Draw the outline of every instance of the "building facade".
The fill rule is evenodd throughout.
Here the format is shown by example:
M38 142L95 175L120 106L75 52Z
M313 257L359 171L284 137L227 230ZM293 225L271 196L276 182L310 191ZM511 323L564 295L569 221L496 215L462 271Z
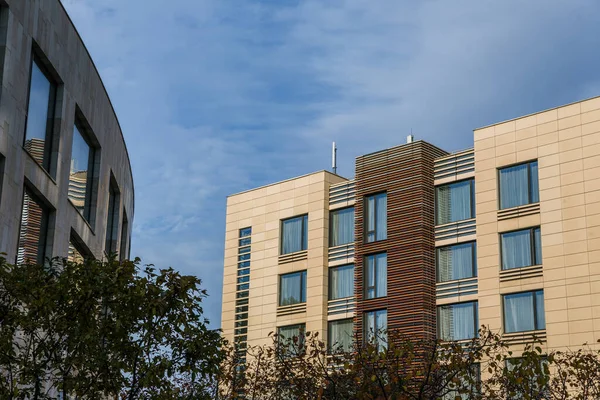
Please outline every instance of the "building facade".
M129 257L131 226L134 210L134 188L129 158L122 133L115 112L96 68L78 33L59 0L0 0L0 251L9 262L42 261L54 257L67 257L72 260L80 260L84 257L103 258L112 253L118 253L121 258Z
M416 338L452 340L472 339L482 324L501 334L504 340L517 346L530 341L534 335L544 341L547 350L571 348L600 340L600 97L588 100L474 130L474 148L451 154L420 140L356 158L356 178L351 180L323 171L230 196L227 205L222 327L225 337L241 346L267 344L269 332L277 332L288 337L314 330L332 346L350 347L354 338L385 344L385 331L392 329Z

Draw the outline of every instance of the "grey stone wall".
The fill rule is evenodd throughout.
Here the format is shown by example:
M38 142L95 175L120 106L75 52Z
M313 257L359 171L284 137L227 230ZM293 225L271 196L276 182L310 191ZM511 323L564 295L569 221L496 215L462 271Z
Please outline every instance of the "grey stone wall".
M66 257L72 229L85 244L96 258L102 258L104 253L111 170L119 190L119 234L117 248L121 248L120 226L125 210L128 221L126 248L128 253L134 209L134 191L131 167L124 140L116 115L97 71L82 41L59 0L0 0L0 175L0 252L6 253L9 261L15 261L18 243L24 185L29 184L52 210L49 227L49 238L46 248L46 255ZM32 51L35 46L56 73L59 82L54 127L55 150L53 156L55 163L51 166L49 175L23 148ZM97 139L100 150L96 165L97 184L93 194L95 205L89 224L67 198L73 129L78 108Z

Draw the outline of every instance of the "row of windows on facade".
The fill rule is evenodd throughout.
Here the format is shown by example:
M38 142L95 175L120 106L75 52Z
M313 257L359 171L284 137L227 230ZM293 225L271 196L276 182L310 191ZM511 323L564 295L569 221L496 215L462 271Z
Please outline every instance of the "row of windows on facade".
M516 231L500 233L500 262L502 271L536 265L540 265L542 261L540 227L534 227ZM438 282L443 282L477 277L476 242L469 242L437 248L436 253L436 273ZM364 269L364 298L369 299L387 296L387 253L378 253L365 256ZM284 306L306 302L306 286L307 270L290 273L280 275L279 286L279 305ZM329 268L329 301L354 296L354 264L349 264Z
M56 155L59 138L54 134L60 130L55 118L55 111L57 107L57 79L52 78L58 74L42 62L40 57L34 53L32 57L25 133L23 147L30 155L52 178L56 179ZM92 228L95 224L96 193L98 185L97 167L99 163L99 148L98 143L80 111L77 110L73 130L72 147L68 188L68 199ZM26 187L24 192L20 234L17 261L22 262L26 260L42 262L46 255L46 246L49 222L51 218L52 208L38 196L33 193L35 189ZM107 254L117 251L117 238L118 234L120 193L112 173L110 177L105 250ZM120 254L124 258L127 241L128 222L124 209L121 225L121 245ZM70 244L69 254L91 256L81 243L74 239Z
M506 334L542 330L546 328L544 305L544 296L541 290L502 295L503 317L503 330ZM478 305L477 301L437 306L437 333L440 340L450 341L470 340L478 335ZM363 336L366 341L374 344L381 348L387 346L387 309L364 312L363 321ZM328 321L328 344L331 350L351 350L354 342L353 319L349 319ZM305 328L305 324L296 324L278 328L278 334L285 339L297 336L301 337Z
M499 169L499 208L504 209L539 202L538 173L537 161ZM440 225L475 218L475 199L474 180L470 179L436 187L436 224ZM365 197L365 242L372 242L387 239L387 196L385 192ZM282 220L281 254L286 254L307 249L308 215ZM354 209L350 207L330 212L330 247L348 244L354 242Z

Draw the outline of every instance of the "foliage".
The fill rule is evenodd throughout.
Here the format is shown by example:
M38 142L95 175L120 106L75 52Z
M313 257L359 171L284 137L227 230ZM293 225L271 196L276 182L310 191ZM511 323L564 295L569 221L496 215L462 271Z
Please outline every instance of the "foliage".
M247 348L247 363L244 369L240 368L238 350L229 346L221 373L220 399L235 399L240 398L260 400L291 399L324 400L350 399L367 400L393 399L397 400L520 399L584 400L600 398L600 353L586 346L575 352L544 352L542 343L534 339L532 343L519 347L511 347L503 341L501 336L482 326L477 338L460 342L445 342L434 340L417 340L390 332L387 347L383 349L355 340L357 344L351 352L329 351L316 334L309 333L302 339L287 340L271 334L272 344ZM291 346L293 356L284 350Z
M0 378L0 399L52 399L59 390L76 399L95 399L105 397L128 399L192 399L211 398L212 381L222 357L220 333L208 329L201 305L206 292L200 288L200 280L192 276L183 276L171 268L158 270L150 266L140 267L140 259L120 262L112 258L107 261L87 260L81 264L55 260L50 261L45 265L11 265L0 257Z

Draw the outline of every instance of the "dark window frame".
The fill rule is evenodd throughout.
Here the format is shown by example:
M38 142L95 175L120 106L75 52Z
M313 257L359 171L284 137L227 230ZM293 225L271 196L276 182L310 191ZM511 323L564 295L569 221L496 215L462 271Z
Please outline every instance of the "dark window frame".
M279 279L278 283L279 287L278 294L278 306L281 307L290 306L298 304L305 304L307 300L307 269L304 270L296 271L279 275ZM282 289L281 291L282 284L282 280L284 276L289 276L292 275L300 275L300 294L301 300L304 298L304 301L302 301L285 305L281 305L282 295Z
M104 250L106 255L110 255L117 252L117 244L119 232L120 210L120 191L116 179L111 170L110 175L108 193L109 193L106 230L105 244L105 248ZM112 200L112 208L111 205L111 198Z
M547 327L541 328L538 327L537 302L537 298L536 294L539 292L545 293L543 289L536 289L534 290L529 290L507 293L501 295L502 299L501 303L502 321L502 329L505 334L508 334L524 332L529 332L527 331L522 331L506 332L506 316L507 316L505 304L505 298L508 296L526 293L531 293L533 298L533 311L534 331L543 330ZM545 312L545 303L544 305L544 314ZM545 295L544 298L545 301ZM545 315L544 318L545 321Z
M335 246L332 244L333 236L332 234L333 230L333 221L332 214L338 212L340 212L351 209L354 210L355 215L355 208L354 206L348 206L350 207L345 207L332 210L329 211L329 238L328 243L329 247L334 247L346 245L353 243L354 243L354 240L350 242L342 244L336 245ZM356 216L354 215L354 219L356 222Z
M368 310L363 312L362 330L363 336L363 340L362 340L364 344L369 344L369 333L367 323L368 325L368 320L367 315L373 312L374 316L375 330L377 331L381 328L377 328L377 313L382 311L386 311L386 325L387 327L388 312L388 308L376 308L378 309ZM378 351L380 347L378 338L375 340ZM386 348L387 346L388 334L387 329L385 333L386 337ZM374 334L375 336L375 331Z
M88 157L88 163L85 198L84 209L82 213L75 207L81 214L88 224L93 228L95 225L95 213L96 203L95 198L97 189L98 171L96 171L96 163L99 162L100 150L98 142L89 125L78 107L77 109L75 119L73 126L73 133L72 144L74 141L74 137L77 131L88 146L89 150ZM71 160L73 156L73 149L71 149Z
M377 238L378 219L377 218L377 203L376 198L382 194L386 196L386 205L387 203L387 191L382 191L370 194L363 197L363 219L364 223L363 229L364 233L363 234L364 238L363 239L365 243L372 243L380 241L386 240L388 235L386 233L386 237L381 239ZM368 222L369 224L368 215L368 198L375 197L374 206L374 229L371 231L368 230ZM369 233L373 233L375 239L371 241L368 240ZM386 208L386 224L387 222L387 206Z
M328 301L333 300L337 300L354 297L354 293L350 296L346 297L334 298L336 299L331 298L332 292L333 294L332 285L332 280L331 278L332 270L335 269L352 266L353 270L353 278L354 276L355 268L355 264L350 263L352 264L346 264L333 266L328 268Z
M377 296L377 280L378 264L374 261L374 286L368 286L368 279L369 279L367 263L368 264L367 258L371 257L375 257L381 254L386 254L386 276L387 274L387 251L378 252L366 255L363 258L363 299L366 300L379 299L387 297L387 286L386 289L386 296ZM374 297L368 297L368 291L372 287L374 291Z
M343 321L347 323L349 320L352 324L352 333L354 333L354 329L353 318L342 318L344 319L329 320L328 322L327 345L327 351L329 354L333 354L334 352L332 346L333 345L332 340L331 334L332 332L331 327L330 329L331 324L338 323ZM340 351L336 352L335 353L339 353Z
M55 210L37 189L26 180L23 188L20 205L19 226L18 233L20 234L16 244L15 259L15 264L18 264L18 252L21 242L20 238L22 233L23 213L23 208L26 194L42 211L42 216L40 226L40 233L41 237L38 242L38 250L36 256L36 263L42 266L45 262L46 256L51 249L53 242L52 237L50 237L50 226L53 222L53 215Z
M306 327L306 323L296 323L292 324L277 326L276 330L278 337L278 351L282 352L284 343L282 343L282 340L291 343L293 342L293 338L286 338L285 336L281 336L280 332L282 328L299 327L298 346L298 351L303 352L306 348L306 334L307 332ZM285 352L284 356L291 357L299 356L302 353L289 353Z
M479 318L478 304L478 300L474 300L470 301L462 301L453 303L437 305L436 310L436 315L437 321L440 321L440 311L442 307L452 306L460 304L465 304L472 303L476 306L473 307L474 327L474 338L478 336ZM436 327L437 337L442 340L440 331L440 327L439 322ZM467 339L458 339L459 341L464 340L471 340L471 338ZM451 340L455 342L455 339Z
M23 147L28 154L54 179L56 178L56 160L52 159L52 153L56 145L54 142L60 135L56 136L54 126L56 112L58 104L58 96L59 86L63 83L57 78L57 74L53 69L38 45L34 42L32 47L29 68L29 74L27 90L27 97L25 111L25 120L23 134ZM46 127L43 159L41 164L24 148L27 140L27 128L29 117L29 110L33 69L34 62L39 69L50 84L50 89L47 112L48 112Z
M532 177L531 164L536 163L538 164L538 188L539 186L539 160L537 159L527 161L503 166L497 168L497 184L498 196L497 200L498 204L498 209L501 210L524 206L535 203L531 202L532 196ZM522 165L527 165L527 175L528 197L528 202L521 205L510 207L502 207L501 201L502 195L502 189L500 175L501 171L508 168L515 167ZM539 204L539 191L538 193L538 202Z
M477 248L476 241L467 241L469 242L464 242L443 246L437 247L435 252L436 268L436 283L448 282L452 282L456 280L441 281L439 275L439 250L446 248L451 247L468 244L471 244L472 272L472 276L467 278L460 278L463 279L469 279L474 278L478 276L477 257Z
M527 267L542 265L543 257L542 253L542 260L537 260L536 246L535 230L540 230L540 241L539 245L540 249L540 253L542 251L541 234L541 226L535 226L527 228L521 228L508 231L501 232L499 233L500 255L500 271L507 271L516 270L522 268L529 268ZM530 231L530 252L531 250L533 264L525 266L505 269L503 268L504 264L503 240L503 236L502 235L522 231Z
M470 182L470 193L469 200L471 215L469 219L472 219L476 217L475 204L475 178L468 178L435 186L434 195L434 211L435 225L440 225L438 217L438 203L439 205L438 196L438 188L468 181ZM448 222L448 224L452 223L456 223L469 220L467 219L456 221Z
M291 254L302 251L306 251L308 248L308 213L306 213L283 219L280 220L280 238L279 243L280 249L279 254L282 255ZM297 218L302 218L301 237L301 250L294 252L283 253L284 229L284 222L294 219L299 219Z

